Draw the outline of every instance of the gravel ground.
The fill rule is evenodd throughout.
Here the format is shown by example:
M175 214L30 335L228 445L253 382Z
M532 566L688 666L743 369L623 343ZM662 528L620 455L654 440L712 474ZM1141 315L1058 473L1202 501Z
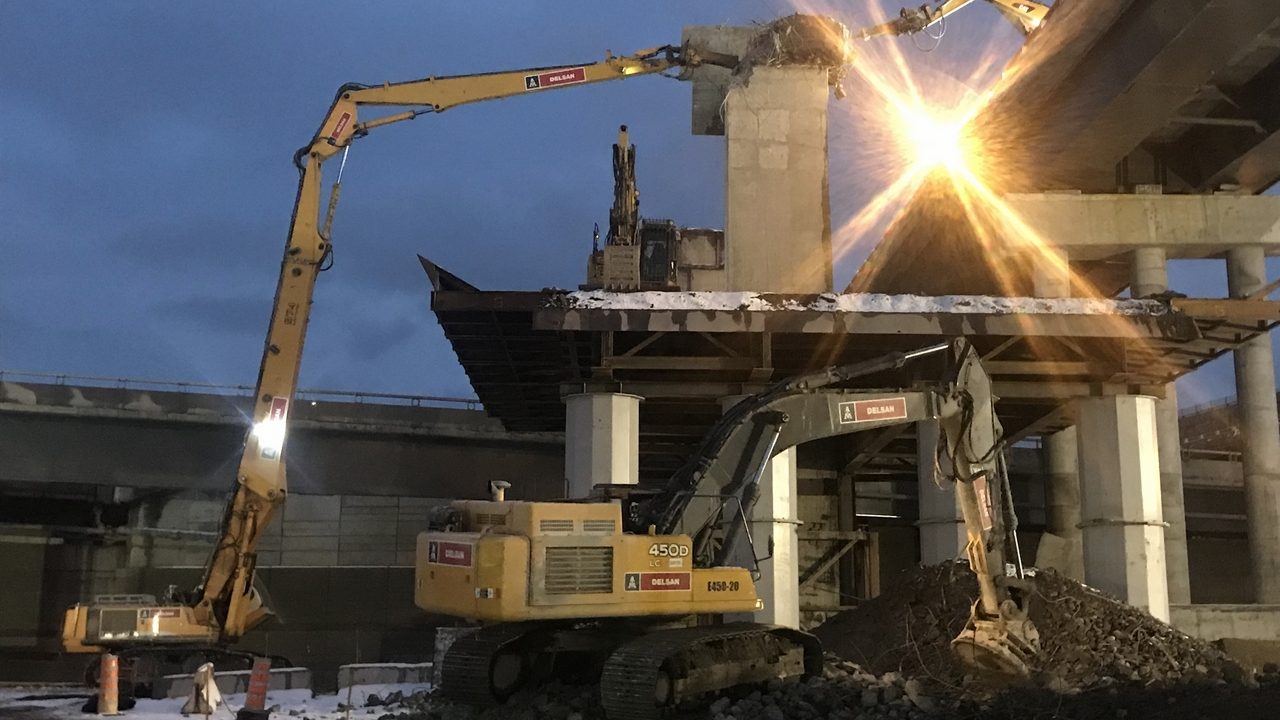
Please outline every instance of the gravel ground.
M1252 677L1220 651L1098 591L1051 572L1039 573L1029 590L1031 618L1041 632L1042 648L1028 681L1000 685L968 675L951 653L948 644L965 623L977 586L964 564L944 564L905 572L877 598L830 619L816 631L828 652L823 674L805 681L744 689L672 715L672 720L975 720L979 718L997 720L1243 720L1280 718L1280 668L1271 665ZM364 689L354 700L349 716L358 720L604 720L595 687L591 685L553 685L519 693L501 706L477 707L443 701L422 687ZM17 701L12 691L0 699L0 720L69 720L81 716L77 701ZM282 701L276 716L313 720L337 720L348 716L343 697L325 696ZM181 701L140 701L134 720L176 718Z

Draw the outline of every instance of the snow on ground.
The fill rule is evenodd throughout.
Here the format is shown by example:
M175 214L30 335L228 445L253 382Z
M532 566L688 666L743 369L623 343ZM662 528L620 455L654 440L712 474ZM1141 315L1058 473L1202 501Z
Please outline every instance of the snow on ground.
M372 693L384 698L389 694L397 691L407 696L419 691L430 691L431 684L380 684L353 686L349 695L346 688L335 694L313 696L310 690L301 689L269 691L267 706L280 705L276 716L306 718L313 720L342 720L348 714L338 706L350 702L350 717L359 720L371 720L386 712L382 706L366 708L364 703ZM19 718L23 720L82 720L100 717L80 712L85 698L39 699L19 699L26 697L77 694L87 696L90 691L82 687L29 686L0 688L0 719ZM168 699L139 699L135 707L121 714L121 720L173 720L180 717L185 698ZM224 695L225 704L211 717L220 720L233 720L236 710L244 704L245 696L241 694Z
M1038 298L959 295L943 296L891 295L874 293L826 294L798 299L794 296L748 292L613 292L594 290L570 292L552 299L549 304L554 307L615 310L708 311L750 311L755 312L786 311L904 313L1009 314L1021 313L1087 315L1160 315L1168 310L1162 302L1150 300L1123 300L1076 298Z

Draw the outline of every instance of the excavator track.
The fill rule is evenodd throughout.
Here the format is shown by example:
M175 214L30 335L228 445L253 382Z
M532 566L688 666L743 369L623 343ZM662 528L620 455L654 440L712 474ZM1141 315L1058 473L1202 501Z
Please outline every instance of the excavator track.
M600 698L609 720L657 720L676 706L711 691L782 677L807 676L820 672L822 661L821 645L809 634L787 628L747 623L730 624L656 631L621 645L605 662L600 681ZM714 686L699 683L699 670L731 663L737 672L712 672L718 679L731 678ZM778 650L778 655L762 657L761 648Z
M495 658L504 651L518 645L531 633L538 629L535 623L503 623L483 628L456 640L445 654L441 677L441 693L447 697L469 703L488 704L504 700L503 693L495 691L493 674Z

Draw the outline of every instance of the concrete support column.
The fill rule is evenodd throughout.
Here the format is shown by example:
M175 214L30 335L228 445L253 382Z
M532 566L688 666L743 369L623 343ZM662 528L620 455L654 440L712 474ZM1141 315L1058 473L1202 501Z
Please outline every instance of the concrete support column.
M962 556L967 543L967 537L962 514L956 495L954 483L948 480L936 481L934 470L936 453L940 438L940 429L937 420L929 420L916 423L917 437L919 531L921 563L934 564L954 560Z
M1059 247L1045 246L1032 251L1029 262L1032 268L1033 290L1035 297L1050 298L1063 298L1071 296L1071 276L1066 249Z
M1051 553L1043 539L1037 554L1037 566L1042 567L1053 567L1067 576L1079 581L1084 581L1084 561L1080 525L1081 516L1077 429L1070 427L1045 437L1048 460L1049 481L1046 490L1046 531L1062 540L1058 553Z
M1165 546L1170 602L1178 605L1190 603L1190 589L1178 406L1176 384L1168 383L1165 387L1165 398L1156 401L1157 425L1157 439L1159 447L1163 520L1168 524L1165 530ZM1140 298L1168 291L1166 250L1162 247L1139 247L1132 252L1131 297Z
M1131 252L1131 297L1138 299L1163 292L1168 289L1167 270L1167 253L1163 247L1140 247Z
M131 524L139 531L129 537L127 541L128 552L127 567L132 568L146 568L151 566L152 552L155 537L146 533L143 529L157 526L160 513L155 503L140 500L132 512Z
M1280 428L1277 415L1275 369L1270 336L1263 335L1244 344L1234 351L1237 397L1243 440L1243 465L1248 533L1256 603L1280 603ZM1230 250L1227 255L1227 273L1229 293L1232 298L1245 298L1266 285L1265 257L1262 247L1243 247Z
M757 595L764 601L764 608L744 619L796 628L800 625L797 477L796 449L792 447L777 453L768 464L761 478L757 500L752 512L751 533L757 556L770 555L759 563L760 575L756 582ZM726 411L746 396L734 396L722 399L722 409ZM738 562L749 568L751 558L741 558Z
M1084 580L1083 549L1080 528L1080 483L1078 465L1078 434L1073 426L1045 438L1049 464L1049 482L1046 488L1047 532L1041 539L1036 554L1036 564L1041 567L1051 567L1074 579ZM1066 249L1058 245L1036 249L1030 260L1033 271L1033 284L1036 297L1059 298L1071 297L1072 292L1069 259Z
M726 146L726 269L728 290L819 293L832 291L832 269L827 168L827 143L828 69L820 67L800 66L771 67L756 66L746 80L729 88L724 107Z
M1083 552L1086 582L1107 591L1167 622L1170 614L1161 505L1159 452L1157 445L1155 400L1144 396L1115 396L1083 399L1078 403L1078 434Z
M641 397L619 393L583 393L565 397L566 409L565 462L566 482L566 498L580 498L588 496L595 484L638 484L638 413Z
M751 511L751 534L756 556L769 555L768 559L760 561L760 578L755 580L755 592L764 602L764 609L743 619L800 629L800 572L799 503L796 499L796 448L789 447L773 456L760 479L759 494ZM722 397L721 410L727 410L747 396ZM730 560L747 569L754 564L754 556ZM750 552L751 548L741 545L740 552Z

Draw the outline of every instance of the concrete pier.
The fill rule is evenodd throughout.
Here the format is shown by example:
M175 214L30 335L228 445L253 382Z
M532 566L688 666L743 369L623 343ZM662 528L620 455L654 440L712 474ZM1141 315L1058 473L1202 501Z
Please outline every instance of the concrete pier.
M954 483L948 480L937 482L934 476L935 453L940 441L940 429L937 420L917 422L917 464L918 470L920 559L923 564L934 564L949 561L962 557L967 543L967 537L962 515L956 495Z
M587 497L595 484L639 484L638 450L639 438L639 396L621 393L585 393L565 396L566 410L565 458L566 497L573 498Z
M800 628L799 587L799 574L796 448L790 448L774 456L761 479L760 494L752 514L752 530L757 553L771 556L759 563L760 576L756 584L759 597L764 601L765 607L755 614L755 621L795 628Z
M727 285L730 289L799 293L820 293L832 291L832 268L827 169L827 108L829 92L828 70L822 67L800 66L755 66L749 77L729 89L724 107L726 143L726 251Z
M1080 481L1078 459L1078 443L1076 427L1070 427L1045 437L1049 476L1046 491L1046 532L1061 539L1061 548L1051 563L1037 553L1037 565L1041 567L1053 567L1067 576L1080 581L1084 581L1084 560L1080 526L1081 514ZM1042 539L1041 548L1046 548L1046 543Z
M1264 335L1247 342L1234 351L1237 394L1243 440L1243 464L1247 522L1256 603L1280 603L1280 434L1277 430L1280 425L1277 415L1275 369L1270 336ZM1230 298L1245 298L1264 287L1267 281L1263 247L1235 247L1227 252L1227 276Z
M1160 460L1162 511L1163 518L1167 525L1165 529L1165 545L1170 604L1190 604L1190 590L1181 451L1177 390L1174 382L1165 385L1165 397L1156 401L1157 438ZM1131 297L1142 298L1168 291L1167 266L1167 254L1163 247L1141 247L1133 250L1131 257Z
M1113 594L1165 621L1169 619L1168 585L1165 564L1164 531L1161 509L1159 454L1157 445L1155 400L1151 397L1126 395L1082 399L1078 405L1078 432L1082 539L1086 582Z

